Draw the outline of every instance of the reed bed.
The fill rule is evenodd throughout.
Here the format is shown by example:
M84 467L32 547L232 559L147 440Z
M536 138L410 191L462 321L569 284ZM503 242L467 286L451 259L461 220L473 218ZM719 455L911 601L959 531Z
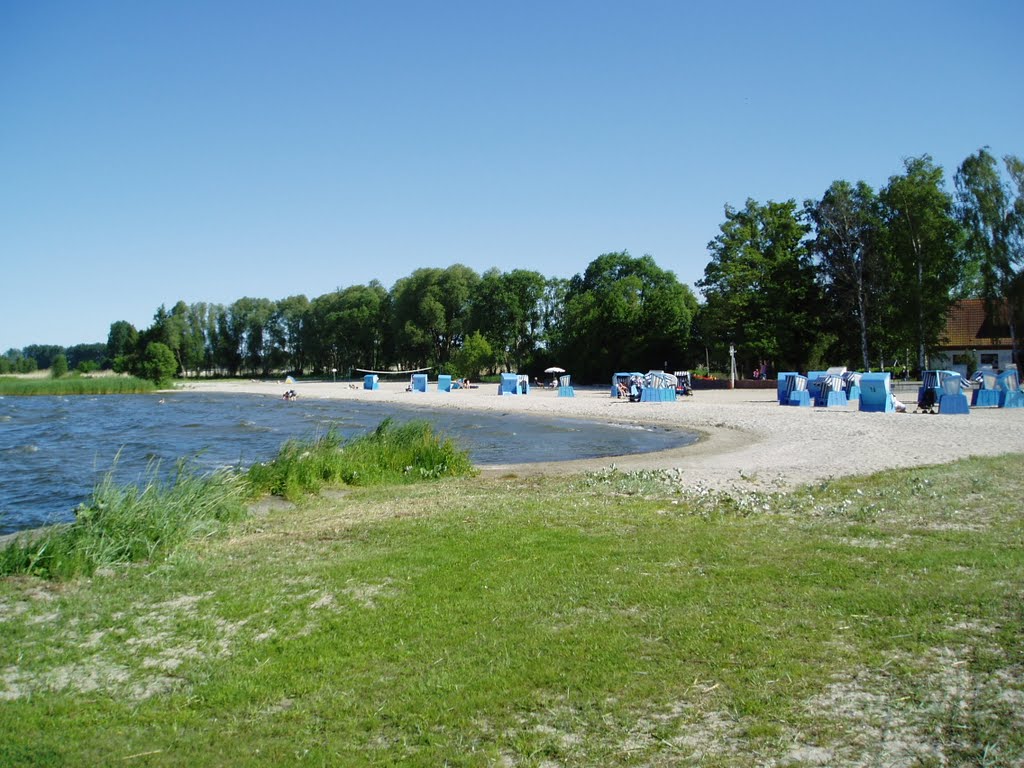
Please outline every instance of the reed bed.
M186 539L215 532L225 523L241 519L245 514L246 484L236 472L226 470L203 474L185 461L179 461L172 477L163 478L158 464L151 465L141 485L123 485L116 482L112 470L94 490L91 499L76 510L76 520L69 525L55 526L42 534L19 537L0 552L0 576L20 573L49 578L67 578L94 573L98 568L156 559Z
M9 377L0 377L0 395L11 396L53 396L119 394L143 394L156 392L156 385L150 381L128 376L112 376L86 377L72 375L56 379Z

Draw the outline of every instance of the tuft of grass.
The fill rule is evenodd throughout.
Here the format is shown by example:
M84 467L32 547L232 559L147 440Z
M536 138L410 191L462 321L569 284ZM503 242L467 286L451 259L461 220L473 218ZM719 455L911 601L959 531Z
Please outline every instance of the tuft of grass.
M215 532L224 523L241 519L245 514L246 486L242 477L228 469L202 475L184 460L178 462L174 475L168 479L161 478L158 464L151 465L141 485L118 485L113 478L113 471L94 489L92 498L77 509L75 521L69 525L55 526L40 534L24 534L0 551L0 575L25 574L48 578L66 578L93 574L98 568L159 558L186 539Z
M151 465L140 485L118 485L111 471L94 490L91 500L77 509L75 522L20 536L0 550L0 576L27 574L47 578L66 578L93 574L98 568L160 558L184 540L218 531L223 523L244 518L246 501L269 493L293 500L318 492L325 486L342 484L367 486L407 483L469 474L474 471L467 452L459 449L450 438L439 436L427 421L416 421L398 426L388 418L373 431L346 442L334 429L321 438L308 441L287 441L273 461L252 467L245 475L229 470L200 474L187 460L178 461L173 478L162 479L159 464Z
M0 377L0 395L11 396L55 396L78 395L123 394L144 394L153 392L157 389L153 382L135 377L123 376L80 377L76 374L55 379L49 379L14 377Z
M338 484L362 486L404 483L465 475L474 471L467 452L459 449L451 439L437 434L427 421L413 421L400 425L387 418L374 431L346 441L333 429L319 439L287 441L274 460L249 468L248 479L253 493L257 495L268 493L282 496L294 502L303 495L317 493L325 486Z

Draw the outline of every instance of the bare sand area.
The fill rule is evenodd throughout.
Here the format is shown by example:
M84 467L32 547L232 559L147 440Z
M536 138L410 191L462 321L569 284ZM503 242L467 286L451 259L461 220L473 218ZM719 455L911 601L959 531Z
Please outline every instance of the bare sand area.
M975 408L967 415L916 414L913 402L906 413L872 413L859 411L855 404L847 408L800 408L779 406L773 390L706 390L670 403L634 403L609 397L609 387L577 388L574 398L559 398L555 389L532 388L528 395L499 396L496 385L486 384L474 389L437 392L433 380L427 393L407 392L405 383L382 382L380 390L363 390L361 383L302 382L286 385L282 382L222 381L190 383L188 389L281 396L286 389L294 388L300 397L362 400L435 410L466 409L578 418L587 420L674 427L700 433L697 444L667 451L590 460L502 466L488 469L487 473L568 473L614 466L624 470L675 469L692 485L723 490L740 485L748 488L779 489L832 477L870 473L887 469L945 463L973 455L1024 454L1024 409Z

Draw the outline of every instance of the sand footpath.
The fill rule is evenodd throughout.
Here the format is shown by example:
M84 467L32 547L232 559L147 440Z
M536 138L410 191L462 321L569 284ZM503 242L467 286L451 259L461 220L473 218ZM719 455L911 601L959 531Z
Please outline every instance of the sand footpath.
M674 468L694 484L722 490L740 483L747 487L770 489L846 475L868 473L886 469L944 463L969 456L1024 453L1024 409L975 408L967 415L935 415L908 413L867 413L851 408L799 408L778 406L774 390L706 390L670 403L631 403L609 397L608 387L576 388L576 398L559 398L555 390L533 388L528 395L499 397L496 384L447 393L435 391L433 381L427 393L406 392L404 383L382 383L379 390L370 391L350 382L301 382L294 384L254 381L189 382L185 390L245 393L281 397L285 390L293 387L301 398L353 399L440 410L452 408L559 416L609 422L671 426L701 433L698 444L667 451L591 460L514 465L488 469L487 472L564 473L614 466L625 470Z

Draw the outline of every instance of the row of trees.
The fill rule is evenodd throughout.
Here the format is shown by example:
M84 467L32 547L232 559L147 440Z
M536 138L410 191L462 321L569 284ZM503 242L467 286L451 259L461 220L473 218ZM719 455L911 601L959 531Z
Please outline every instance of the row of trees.
M144 368L163 347L171 351L181 375L213 374L266 376L279 371L325 376L350 373L354 369L409 369L427 366L472 377L499 370L539 371L556 361L582 378L602 377L617 365L634 368L682 361L698 302L691 290L647 256L636 258L624 252L602 255L572 280L548 278L534 271L492 269L481 275L463 265L420 269L388 289L376 282L343 288L310 300L301 295L278 300L242 298L229 305L178 302L169 310L159 307L152 325L140 332L124 320L112 323L106 350L113 369L145 375Z
M954 178L955 196L946 190L943 171L928 155L905 160L903 170L878 191L863 182L834 181L819 200L761 204L749 199L743 209L727 208L720 234L708 245L712 257L699 284L706 298L697 322L697 335L710 347L719 339L735 342L741 361L771 361L780 368L800 370L841 362L868 371L899 359L907 368L921 370L941 342L949 307L958 297L981 296L988 301L990 315L1004 322L1016 350L1016 327L1024 305L1024 166L1014 155L1003 158L1008 179L1001 176L998 161L984 148L963 161Z
M90 343L65 347L57 345L29 345L22 349L10 349L0 356L0 375L12 373L30 373L42 369L53 369L55 365L63 365L79 371L86 372L98 369L109 364L106 343ZM63 362L58 362L59 358L63 358Z
M516 370L536 375L552 363L567 368L581 381L604 381L615 370L691 368L711 359L724 367L731 344L743 371L765 363L773 369L804 370L827 364L845 364L865 370L899 364L920 370L940 343L949 306L959 297L984 296L1004 320L1014 341L1024 309L1024 164L1012 155L1002 165L984 148L962 162L954 178L955 194L947 190L943 170L926 155L905 160L903 170L878 190L863 182L835 181L818 200L759 203L748 199L743 208L726 207L719 234L707 245L711 258L699 283L704 302L649 256L634 257L625 252L603 254L569 281L526 270L476 272L463 265L419 269L387 289L378 282L342 288L310 300L300 295L282 299L242 298L229 305L178 302L169 311L161 305L149 327L140 331L124 320L113 323L106 344L70 348L34 347L4 355L10 366L46 365L62 352L74 368L84 353L116 369L145 376L215 374L264 376L283 371L324 376L356 369L406 369L426 367L472 377L498 370Z

